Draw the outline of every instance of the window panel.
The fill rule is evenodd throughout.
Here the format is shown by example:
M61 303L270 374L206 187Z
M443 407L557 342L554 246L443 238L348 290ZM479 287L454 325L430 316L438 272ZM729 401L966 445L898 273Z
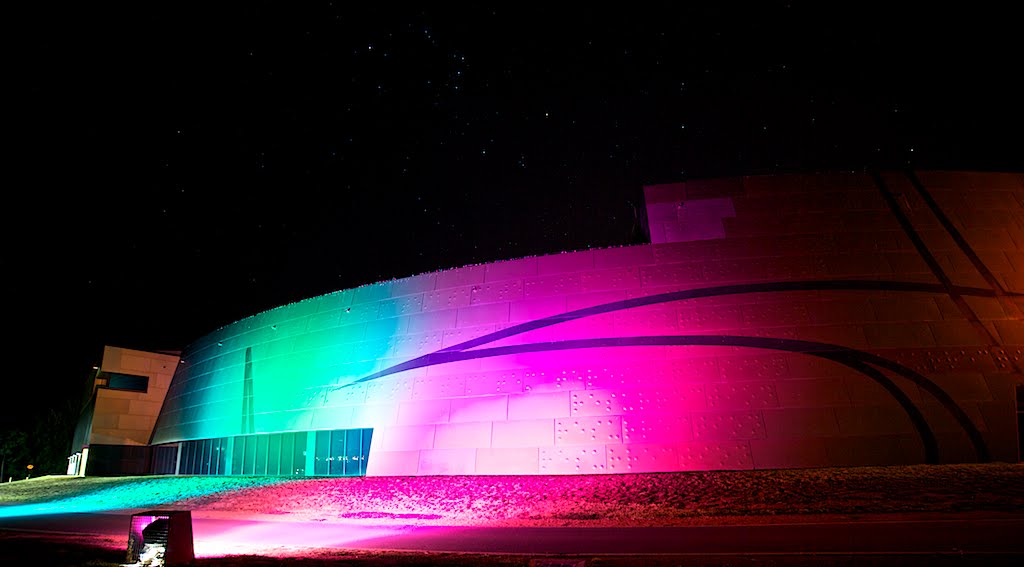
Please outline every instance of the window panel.
M234 439L234 443L232 456L231 475L241 475L244 456L245 436L236 436Z
M186 475L191 474L190 464L191 462L191 455L193 443L191 442L184 442L182 445L182 451L179 463L179 474Z
M259 475L265 475L267 470L268 441L269 435L256 435L257 443L255 469L254 474Z
M268 436L269 437L268 444L269 442L267 465L267 469L266 474L271 475L278 475L280 470L281 434L273 434Z
M371 439L373 431L372 428L362 429L362 441L360 453L360 475L365 475L367 470L368 458L370 453Z
M211 466L213 441L212 439L207 439L202 442L202 457L200 474L209 475Z
M305 475L306 457L306 447L308 432L295 433L294 440L293 451L292 470L291 474L299 476Z
M357 476L361 474L360 466L362 462L361 456L362 440L362 430L358 429L354 429L343 432L346 437L346 450L345 469L344 474L347 476Z
M347 459L345 451L345 441L346 439L345 432L341 430L335 430L331 432L331 447L330 452L331 456L330 467L330 474L339 476L344 474L344 464Z
M317 431L315 443L315 463L314 474L319 476L321 475L325 476L329 474L330 441L330 431Z
M243 474L248 475L254 474L254 469L256 453L256 441L255 436L245 436L245 443L243 469Z

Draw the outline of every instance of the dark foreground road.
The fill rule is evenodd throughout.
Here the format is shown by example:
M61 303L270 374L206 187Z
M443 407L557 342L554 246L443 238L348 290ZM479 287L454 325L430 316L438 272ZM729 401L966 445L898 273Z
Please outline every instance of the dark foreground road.
M1024 554L1024 517L983 519L918 519L902 521L866 521L835 523L644 528L487 528L374 526L328 523L273 522L196 518L193 522L197 555L206 557L243 553L255 554L302 548L341 548L363 550L408 550L448 552L535 554L682 554L691 555L838 554ZM0 530L54 534L87 534L126 539L129 514L68 514L60 515L0 519Z

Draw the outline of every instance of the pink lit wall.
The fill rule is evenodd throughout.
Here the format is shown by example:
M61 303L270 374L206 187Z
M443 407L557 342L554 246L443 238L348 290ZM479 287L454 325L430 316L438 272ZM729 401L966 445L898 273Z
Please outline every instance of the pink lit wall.
M243 423L254 423L256 433L373 427L368 475L502 474L575 474L830 466L1018 459L1014 388L1024 382L1018 365L1024 338L1020 308L1024 282L1024 178L1020 174L920 173L755 177L646 187L652 244L541 256L448 270L346 290L275 309L229 325L196 342L183 355L154 434L154 443L239 435ZM251 406L244 405L246 375L251 388ZM253 421L243 420L243 407L251 407Z

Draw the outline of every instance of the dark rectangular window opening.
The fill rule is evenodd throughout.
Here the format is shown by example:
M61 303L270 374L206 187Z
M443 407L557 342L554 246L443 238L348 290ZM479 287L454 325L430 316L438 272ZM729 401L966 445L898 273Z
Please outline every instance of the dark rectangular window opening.
M148 391L148 376L142 376L117 373L104 373L107 380L106 388L111 389L139 392L144 393Z

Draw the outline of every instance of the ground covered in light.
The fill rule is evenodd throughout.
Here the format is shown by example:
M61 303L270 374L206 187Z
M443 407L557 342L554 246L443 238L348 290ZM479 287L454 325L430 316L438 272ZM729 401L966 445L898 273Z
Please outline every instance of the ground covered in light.
M0 518L17 515L133 509L161 506L190 509L195 517L262 519L277 521L309 521L380 526L663 526L775 519L780 516L881 514L886 513L1018 512L1024 508L1024 466L1012 464L988 464L762 471L708 472L583 476L491 476L338 478L200 477L80 478L53 477L0 485Z

